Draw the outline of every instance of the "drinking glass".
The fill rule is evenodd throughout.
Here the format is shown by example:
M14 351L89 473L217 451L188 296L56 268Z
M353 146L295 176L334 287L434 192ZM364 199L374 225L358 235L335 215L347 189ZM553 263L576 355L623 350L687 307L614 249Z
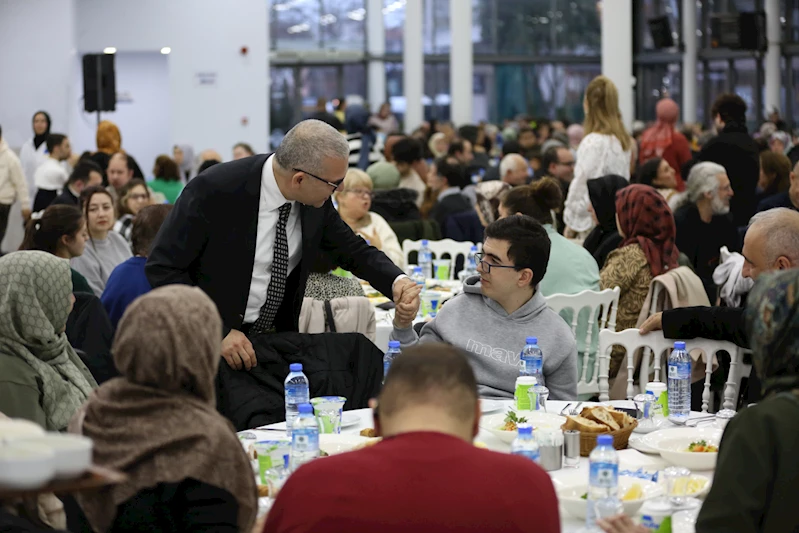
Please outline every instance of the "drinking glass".
M451 259L438 259L433 261L434 271L434 278L438 280L450 280L450 272L452 261Z
M530 401L531 410L541 410L546 412L546 402L548 398L549 392L548 388L542 385L535 385L527 390Z
M346 402L346 398L338 396L325 396L311 399L318 425L320 434L328 434L332 433L339 434L341 429L342 413L343 406Z
M673 466L669 467L664 470L664 477L666 481L666 493L670 502L677 507L684 505L688 499L688 486L690 479L691 473L689 469L682 467Z

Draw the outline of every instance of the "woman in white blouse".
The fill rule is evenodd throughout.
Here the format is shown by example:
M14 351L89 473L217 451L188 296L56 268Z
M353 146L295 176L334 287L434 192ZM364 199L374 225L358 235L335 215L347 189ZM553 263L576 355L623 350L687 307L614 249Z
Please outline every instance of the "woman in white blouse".
M566 226L566 237L584 237L594 224L588 209L590 203L587 186L589 180L612 174L619 175L629 180L630 174L631 150L633 141L623 125L619 108L617 88L610 79L604 76L598 76L590 82L586 90L583 105L585 113L584 131L585 136L577 149L575 174L570 186L565 204L564 219Z
M33 117L33 123L34 137L26 141L22 146L20 152L20 159L28 188L29 196L33 199L36 195L36 188L34 180L34 175L39 165L47 159L47 153L46 141L50 132L51 122L49 115L44 111L37 111Z

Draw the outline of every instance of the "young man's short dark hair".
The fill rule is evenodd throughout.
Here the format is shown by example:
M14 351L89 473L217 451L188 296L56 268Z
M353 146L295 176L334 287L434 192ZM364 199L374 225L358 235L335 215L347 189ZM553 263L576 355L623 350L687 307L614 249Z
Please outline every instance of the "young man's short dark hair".
M46 140L46 144L48 152L52 153L56 147L60 146L64 141L66 139L66 135L56 133L52 133L48 135Z
M469 124L462 126L458 129L458 134L462 139L467 140L473 144L474 146L477 142L479 134L479 126Z
M411 164L423 159L424 153L421 143L416 139L405 137L397 141L392 148L392 156L395 162Z
M145 207L134 217L131 234L132 248L134 255L148 257L151 246L161 226L171 210L173 206L166 204L160 204Z
M445 156L435 160L436 170L438 175L446 179L450 187L457 187L461 189L470 184L471 184L471 180L467 178L465 168L450 156Z
M521 146L517 140L508 140L503 143L502 150L502 157L513 153L517 154L521 154L522 150Z
M549 175L549 171L550 167L553 163L556 164L560 162L558 152L561 150L568 150L568 148L561 146L554 146L547 149L544 153L542 157L542 164L541 168L543 175Z
M534 135L535 135L535 131L530 127L528 126L524 126L519 129L519 131L517 137L517 139L521 138L524 134L530 133Z
M395 359L387 375L379 397L378 412L380 416L391 416L408 407L421 404L438 405L447 410L450 415L460 420L474 417L476 403L478 399L476 378L465 354L449 344L427 343L403 350L402 356Z
M518 271L529 267L533 272L533 277L531 281L531 286L535 287L545 276L550 254L551 242L544 227L532 218L524 215L512 215L491 223L485 230L485 237L509 242L508 256Z
M90 172L97 172L102 176L103 172L99 165L90 160L80 160L73 170L69 177L68 182L69 185L73 185L78 182L87 183L90 181Z
M712 118L718 115L725 124L730 122L741 123L745 123L746 119L747 104L741 97L733 93L723 93L715 101L712 107L711 114Z
M462 139L455 139L449 146L447 154L449 156L455 156L465 151L465 142L468 140Z
M198 174L199 174L211 167L220 163L221 162L214 159L210 159L203 162L200 166L198 170Z

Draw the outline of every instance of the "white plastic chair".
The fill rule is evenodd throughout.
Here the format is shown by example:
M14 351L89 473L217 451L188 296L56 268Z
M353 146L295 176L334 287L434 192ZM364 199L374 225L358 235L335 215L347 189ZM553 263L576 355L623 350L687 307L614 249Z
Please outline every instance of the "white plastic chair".
M585 342L586 352L583 357L583 366L577 386L577 395L600 393L599 381L600 361L598 354L595 358L593 374L590 381L587 381L590 356L592 352L592 340L594 322L598 315L599 321L599 329L609 329L615 331L617 310L620 293L620 287L600 291L586 290L573 295L555 294L546 297L547 304L554 311L559 314L566 309L571 309L573 313L571 327L573 335L577 337L578 318L582 310L586 308L590 309L587 333Z
M468 241L462 242L455 241L451 239L445 239L436 241L429 240L428 245L432 253L434 259L442 259L447 254L452 261L449 279L454 280L458 272L455 272L457 258L459 255L463 256L463 264L466 265L466 260L471 249L471 247L476 244ZM409 256L412 251L418 252L421 247L422 240L413 240L405 239L402 244L402 250L408 264L411 262ZM478 250L481 250L481 244L478 244Z
M674 341L663 337L662 331L651 332L642 336L637 328L617 332L606 330L600 331L600 352L608 354L614 344L623 346L627 354L627 398L632 399L635 393L634 380L635 363L634 354L640 348L649 348L654 355L654 382L660 382L661 366L666 359L661 356L672 349ZM712 370L712 357L720 351L727 351L731 357L730 370L725 384L723 408L736 410L737 391L739 387L736 378L742 350L732 342L698 338L685 340L686 348L689 352L700 349L705 355L706 367L704 388L702 396L702 412L707 412L710 408L711 398L710 385ZM639 391L644 391L648 379L650 366L648 354L645 354L641 362ZM602 387L602 373L600 373L600 390ZM607 376L605 371L605 381Z

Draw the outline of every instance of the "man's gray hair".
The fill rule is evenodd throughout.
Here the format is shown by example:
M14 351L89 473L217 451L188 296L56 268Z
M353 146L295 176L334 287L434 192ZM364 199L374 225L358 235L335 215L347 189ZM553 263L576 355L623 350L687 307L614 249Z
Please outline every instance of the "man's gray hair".
M275 152L275 157L279 166L285 170L291 171L294 167L318 175L324 174L325 160L329 158L348 160L349 156L349 145L345 137L331 126L319 120L309 119L300 122L288 132Z
M527 162L525 158L519 154L513 153L504 156L501 160L499 168L500 178L504 178L507 173L527 167Z
M695 165L691 170L688 178L686 190L688 201L692 203L696 202L707 192L716 192L719 186L717 178L718 174L726 174L726 170L722 165L711 162L703 162Z
M788 258L794 267L799 266L799 212L788 208L775 208L755 214L750 220L750 230L756 226L761 232L762 240L766 257L769 264L773 264L779 257L784 256Z

